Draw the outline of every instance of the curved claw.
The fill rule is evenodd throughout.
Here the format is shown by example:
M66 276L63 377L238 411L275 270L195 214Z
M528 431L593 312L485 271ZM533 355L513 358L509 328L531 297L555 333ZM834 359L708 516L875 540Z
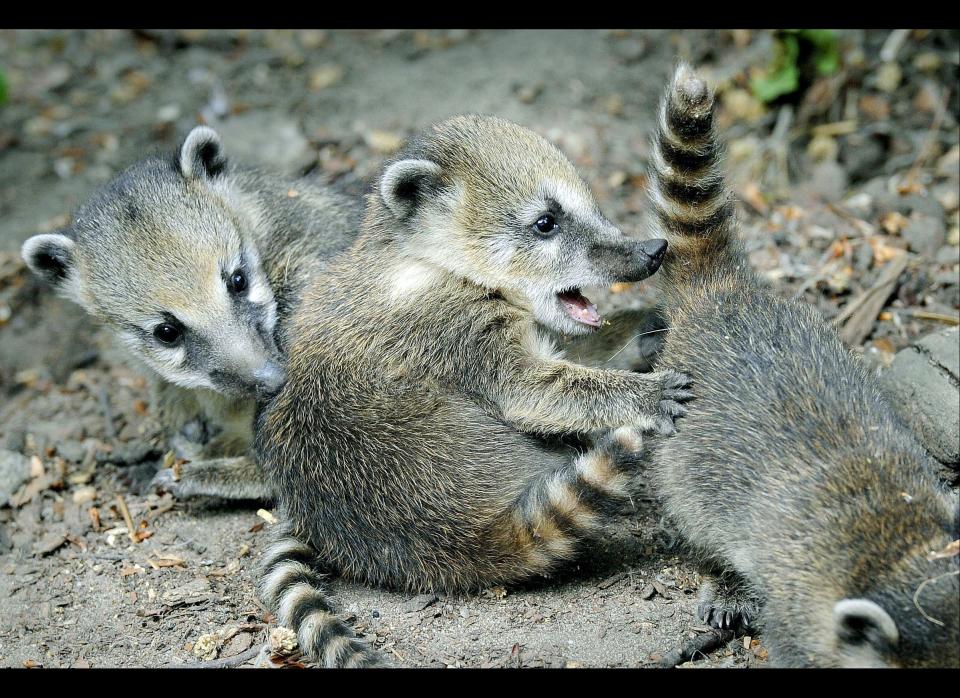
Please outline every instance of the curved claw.
M662 400L660 404L661 410L664 413L674 417L683 416L687 414L686 408L672 400Z
M162 492L168 492L178 499L181 495L181 488L179 482L176 477L172 468L165 468L158 471L151 480L149 484L149 488Z
M695 396L691 391L676 389L677 390L672 389L663 391L664 398L670 399L679 402L683 402L691 399Z

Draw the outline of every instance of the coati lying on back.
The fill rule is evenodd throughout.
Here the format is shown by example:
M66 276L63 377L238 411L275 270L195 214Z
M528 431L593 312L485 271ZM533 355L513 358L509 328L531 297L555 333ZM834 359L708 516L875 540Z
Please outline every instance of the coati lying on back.
M148 368L161 422L180 454L189 459L176 483L170 471L161 471L158 482L178 495L209 494L232 497L272 498L249 455L255 395L276 390L282 382L286 322L308 280L320 272L328 256L345 248L354 239L362 210L358 202L306 178L288 178L228 165L218 135L206 126L193 129L173 157L148 157L123 171L81 207L66 230L29 237L21 251L28 267L111 329L135 359Z
M960 666L960 527L957 504L939 484L934 463L881 396L874 380L811 306L778 298L764 287L749 266L737 236L732 201L723 180L713 121L714 96L687 66L679 66L663 101L653 155L652 199L670 246L658 277L666 299L662 312L669 328L656 370L680 370L692 376L696 398L677 435L652 447L653 477L667 512L713 579L701 606L703 619L717 626L757 622L775 663L793 666Z
M368 203L359 238L305 294L291 324L287 383L257 417L256 448L262 467L280 497L283 536L264 554L262 595L284 625L294 628L307 655L328 666L362 666L376 658L332 612L311 562L316 554L321 566L353 579L403 589L468 590L545 574L574 555L579 539L595 530L611 504L622 502L642 429L670 433L688 395L685 376L672 371L645 374L589 368L564 360L555 348L551 333L583 334L602 324L596 308L579 291L585 285L640 280L655 272L666 249L663 240L628 240L601 212L573 166L556 148L529 130L493 117L460 116L428 129L383 170ZM597 435L594 447L586 451L563 444L569 435Z

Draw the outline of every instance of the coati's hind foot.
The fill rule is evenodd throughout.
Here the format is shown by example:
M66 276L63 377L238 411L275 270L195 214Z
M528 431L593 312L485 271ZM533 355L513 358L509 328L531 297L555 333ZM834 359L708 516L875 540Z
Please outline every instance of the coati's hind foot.
M741 580L723 580L716 578L708 578L701 584L697 615L702 622L716 629L730 629L740 633L755 629L760 607L760 603Z
M184 463L175 470L171 468L160 469L150 482L150 488L172 494L178 500L202 495L219 497L227 499L244 499L273 500L276 496L253 461L246 457L220 458Z
M286 524L279 524L274 541L264 554L260 567L261 580L259 585L260 595L265 604L275 613L279 624L291 628L296 633L301 650L310 660L328 668L361 668L387 665L385 658L364 641L342 620L336 615L324 590L321 575L315 570L316 558L314 551L289 533Z

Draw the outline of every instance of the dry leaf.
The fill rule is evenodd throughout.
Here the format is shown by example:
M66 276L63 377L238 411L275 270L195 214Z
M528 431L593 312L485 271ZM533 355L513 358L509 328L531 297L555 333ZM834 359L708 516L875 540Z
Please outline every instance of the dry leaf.
M764 215L768 212L769 207L765 197L757 185L753 182L748 182L743 188L741 193L743 200L753 208L757 212Z
M892 211L883 215L880 220L881 227L888 233L892 235L898 235L903 228L908 224L909 220L903 215L896 211Z

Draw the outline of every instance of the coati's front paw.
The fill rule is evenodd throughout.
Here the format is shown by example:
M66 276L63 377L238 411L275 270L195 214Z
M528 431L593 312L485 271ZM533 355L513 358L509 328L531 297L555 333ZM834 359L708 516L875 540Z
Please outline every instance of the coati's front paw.
M729 629L739 632L745 632L755 628L755 622L759 613L759 606L756 600L744 593L740 587L725 588L718 582L709 581L704 583L700 592L700 601L697 612L698 616L702 622L714 628L721 629Z
M688 389L692 382L691 378L685 374L669 370L652 374L655 379L660 381L661 389L658 404L658 413L654 418L653 431L665 435L672 435L675 431L674 419L685 415L687 411L683 404L694 396Z
M173 468L166 468L158 470L149 484L149 488L154 491L171 493L175 499L181 499L188 496L181 484L181 482Z

